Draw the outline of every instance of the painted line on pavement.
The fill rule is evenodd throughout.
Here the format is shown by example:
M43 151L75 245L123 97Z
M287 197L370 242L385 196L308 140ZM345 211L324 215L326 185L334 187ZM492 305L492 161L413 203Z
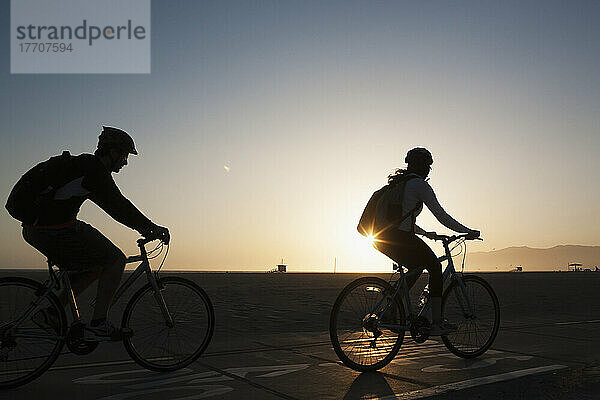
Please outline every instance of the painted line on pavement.
M568 368L564 365L551 365L547 366L526 369L495 375L488 376L452 383L412 391L404 393L400 393L382 397L377 397L371 399L373 400L406 400L419 399L452 391L456 391L478 386L519 378L525 376L561 369Z
M197 361L197 363L205 367L206 368L221 374L222 375L245 383L250 385L254 387L265 391L280 397L287 400L298 400L298 398L291 396L279 391L253 381L254 380L249 379L244 376L239 375L206 363Z
M600 320L588 320L586 321L580 321L568 322L564 322L554 323L557 325L573 325L577 324L596 323L600 323Z
M59 366L52 366L48 371L74 369L92 367L107 366L111 366L132 364L136 362L132 360L124 360L122 361L112 361L102 362L83 364L78 364Z
M600 320L589 320L575 321L553 322L529 323L520 323L513 321L503 320L502 325L499 329L502 331L508 331L524 329L528 329L548 327L566 325L592 324L596 323L600 323Z

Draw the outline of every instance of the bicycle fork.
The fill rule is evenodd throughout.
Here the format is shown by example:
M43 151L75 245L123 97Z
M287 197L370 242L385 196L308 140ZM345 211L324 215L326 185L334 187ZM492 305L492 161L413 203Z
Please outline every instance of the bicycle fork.
M148 279L153 289L154 297L158 305L165 320L165 323L168 328L173 328L174 324L173 319L162 294L164 288L159 282L158 276L154 274L148 268L147 273Z
M466 318L476 318L473 306L467 293L467 289L464 283L461 278L456 275L454 279L457 280L460 291L461 296L458 291L454 291L453 294L455 296L456 300L460 306L461 310L463 314Z

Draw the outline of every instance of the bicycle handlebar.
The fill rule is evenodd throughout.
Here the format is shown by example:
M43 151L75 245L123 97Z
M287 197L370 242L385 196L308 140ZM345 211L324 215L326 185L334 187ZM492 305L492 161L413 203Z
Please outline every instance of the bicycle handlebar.
M137 240L138 247L141 247L148 243L153 241L156 240L161 240L163 243L168 244L168 240L165 240L165 238L159 237L145 237Z
M450 243L454 241L459 239L472 240L479 240L483 241L483 238L479 237L470 237L469 234L451 235L447 235L437 234L431 239L436 240L438 240L444 242Z

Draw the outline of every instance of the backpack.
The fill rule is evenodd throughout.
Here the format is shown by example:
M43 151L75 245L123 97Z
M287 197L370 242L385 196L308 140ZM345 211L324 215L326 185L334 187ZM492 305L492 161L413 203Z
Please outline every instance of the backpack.
M45 161L38 164L25 173L17 182L10 193L5 206L11 216L16 219L27 225L34 225L39 216L39 211L45 203L52 200L57 189L64 182L59 182L72 157L68 151L64 151L61 155L52 157Z
M414 174L406 174L397 182L389 183L373 193L366 206L360 219L357 229L362 236L371 236L376 237L389 229L397 226L414 213L419 208L420 203L412 210L404 215L402 211L402 203L404 196L405 184L411 179L419 177Z

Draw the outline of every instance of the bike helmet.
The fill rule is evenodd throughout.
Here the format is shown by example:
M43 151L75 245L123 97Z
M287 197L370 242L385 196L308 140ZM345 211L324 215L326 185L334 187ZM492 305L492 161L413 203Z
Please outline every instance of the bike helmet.
M433 162L432 154L426 149L421 147L417 147L410 150L407 154L405 160L406 164L424 164L430 166Z
M138 153L135 147L134 141L128 133L118 128L106 126L103 126L103 130L99 137L98 148L115 148L131 154L137 155Z

